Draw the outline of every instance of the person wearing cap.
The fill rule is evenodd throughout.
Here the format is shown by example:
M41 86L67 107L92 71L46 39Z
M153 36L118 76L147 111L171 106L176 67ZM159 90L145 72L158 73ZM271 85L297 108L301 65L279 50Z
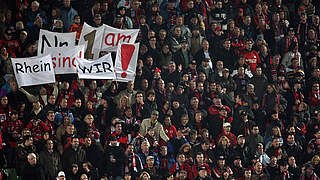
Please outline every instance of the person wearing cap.
M210 174L208 174L208 167L204 166L202 166L198 168L198 176L195 176L195 180L212 180L212 176L211 178Z
M241 157L239 155L235 155L233 158L233 162L231 166L233 173L233 177L236 179L240 178L243 174L244 173L244 169L242 163Z
M283 37L281 41L280 54L282 55L289 51L289 47L290 47L292 43L298 43L298 39L296 35L295 34L295 30L293 26L291 24L288 28L288 32L286 36L284 38Z
M220 155L216 158L218 159L217 163L213 168L212 172L212 176L217 179L221 179L219 178L223 177L223 173L226 169L228 171L229 175L233 176L233 172L232 169L228 166L226 164L225 160L226 160L224 155Z
M154 130L156 139L160 141L162 138L166 143L169 139L165 132L163 128L163 125L159 122L158 121L159 113L157 110L153 110L151 113L151 117L143 120L141 124L140 129L139 131L142 136L144 136L147 134L147 130L151 128Z
M119 142L117 141L117 137L113 136L112 135L109 139L109 143L105 149L103 160L102 162L104 162L103 165L104 168L102 170L105 174L116 179L124 176L125 168L124 170L125 164L125 154L124 150L120 145L119 147Z
M232 146L236 146L237 142L237 140L236 136L232 133L231 132L231 124L229 122L225 122L224 124L223 122L223 128L222 133L219 134L217 138L217 142L219 142L221 137L224 136L225 136L229 139Z
M158 179L159 177L159 169L156 165L155 167L155 161L154 156L147 156L146 161L146 163L143 169L144 169L144 171L148 172L152 179Z
M181 47L178 51L173 54L173 58L179 67L179 65L182 65L182 69L187 69L187 67L188 67L192 57L191 54L190 50L188 46L188 40L185 38L183 38L181 42L180 41Z
M200 76L201 71L203 74L204 72L206 76L206 80L211 81L215 80L214 79L214 72L212 68L211 68L209 63L211 63L211 59L207 58L206 58L201 61L201 65L197 68L198 74L199 72L199 78Z
M58 174L56 179L59 180L65 180L66 179L65 174L63 171L60 171Z
M305 168L304 173L301 174L300 179L302 180L309 179L313 180L317 180L319 179L318 175L314 172L314 166L313 168L312 164L308 164L308 163L304 166Z

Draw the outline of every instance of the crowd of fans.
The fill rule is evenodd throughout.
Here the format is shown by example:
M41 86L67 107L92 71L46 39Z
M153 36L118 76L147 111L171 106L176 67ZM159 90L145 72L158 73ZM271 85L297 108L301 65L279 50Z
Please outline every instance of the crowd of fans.
M0 98L0 178L28 180L74 179L97 179L126 180L135 179L148 180L167 179L186 180L234 179L241 180L257 179L284 180L291 179L316 180L320 174L320 63L319 49L320 25L319 14L320 2L314 0L128 0L39 0L7 1L0 11ZM138 63L134 82L123 83L110 80L79 80L76 75L56 75L57 83L18 88L12 69L11 58L36 56L39 31L45 29L55 32L76 32L79 40L84 21L95 28L105 24L121 29L141 29L137 40L140 44Z

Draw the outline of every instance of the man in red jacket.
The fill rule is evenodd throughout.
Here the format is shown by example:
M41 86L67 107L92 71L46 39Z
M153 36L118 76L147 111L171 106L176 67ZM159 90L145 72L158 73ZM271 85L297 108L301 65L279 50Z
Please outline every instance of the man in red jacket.
M252 49L253 43L252 39L247 39L245 44L245 48L241 53L240 55L244 56L245 60L245 63L249 65L251 70L252 74L254 74L256 69L257 65L261 63L261 61L257 51L253 50Z

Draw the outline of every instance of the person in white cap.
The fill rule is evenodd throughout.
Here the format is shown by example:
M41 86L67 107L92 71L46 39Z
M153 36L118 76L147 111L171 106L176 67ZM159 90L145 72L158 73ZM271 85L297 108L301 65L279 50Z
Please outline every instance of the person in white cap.
M219 137L217 139L219 143L219 141L222 136L226 136L230 141L232 146L235 146L237 144L237 140L236 136L232 133L231 132L231 124L229 122L225 122L224 124L223 122L223 130L221 134L217 136Z
M55 179L60 180L65 180L66 178L65 177L65 173L62 171L61 170L58 174L57 178Z

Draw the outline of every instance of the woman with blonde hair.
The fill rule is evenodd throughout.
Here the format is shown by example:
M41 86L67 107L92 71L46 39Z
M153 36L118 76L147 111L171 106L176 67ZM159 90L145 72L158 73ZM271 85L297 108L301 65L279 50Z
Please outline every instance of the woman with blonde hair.
M128 96L122 96L119 101L118 103L117 101L117 106L116 110L119 118L120 117L123 115L123 114L126 108L129 107L129 100Z
M144 171L140 174L139 179L140 180L151 180L151 178L148 172Z
M311 158L311 163L314 168L314 169L317 175L318 174L320 173L320 156L318 155L314 155L312 159Z

